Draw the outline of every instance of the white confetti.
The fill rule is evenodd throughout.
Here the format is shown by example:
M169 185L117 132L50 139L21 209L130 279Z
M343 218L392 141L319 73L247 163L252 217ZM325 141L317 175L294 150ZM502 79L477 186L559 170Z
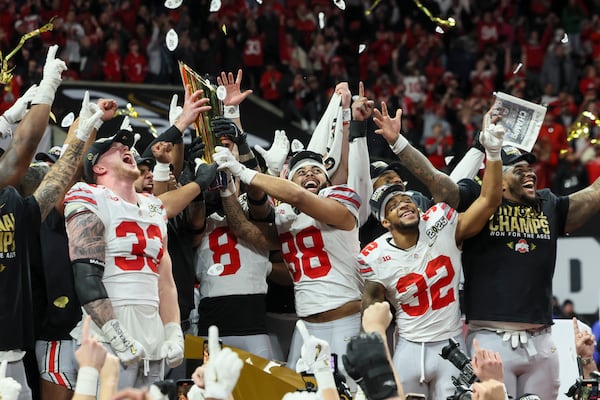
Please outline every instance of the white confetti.
M325 26L325 16L324 12L319 12L318 16L319 24L320 29L323 29Z
M212 12L216 12L220 10L221 6L221 1L219 0L211 0L209 11Z
M291 151L292 153L296 153L305 149L305 146L297 139L293 139L291 143Z
M69 112L62 120L61 123L61 127L62 127L66 128L71 126L74 121L75 117L73 112Z
M264 0L256 0L256 2L260 5L262 5L263 1Z
M366 48L367 46L364 44L362 42L359 46L358 50L358 54L362 54Z
M167 48L171 51L173 51L177 48L178 44L178 36L175 30L174 29L170 29L167 33L165 39Z
M435 31L440 34L444 34L445 33L443 29L438 25L437 27L436 25Z
M218 276L224 271L224 267L223 264L219 263L216 263L209 267L207 271L207 274L213 276Z
M334 0L334 4L340 9L345 11L346 5L344 1L344 0Z
M561 39L561 43L563 44L567 44L569 41L567 33L564 33L562 38Z
M517 75L521 69L523 65L522 63L519 63L515 68L513 72L513 75Z
M225 86L218 86L217 90L216 91L217 98L222 101L225 99L227 95L227 91Z
M183 0L167 0L164 2L164 6L167 8L171 9L175 9L179 7L182 4Z

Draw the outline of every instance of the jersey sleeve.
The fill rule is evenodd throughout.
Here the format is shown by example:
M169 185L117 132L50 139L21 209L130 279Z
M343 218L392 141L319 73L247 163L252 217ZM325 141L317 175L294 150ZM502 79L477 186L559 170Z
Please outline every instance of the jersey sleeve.
M68 191L64 199L65 213L67 220L71 213L84 207L97 214L99 214L99 202L96 194L92 187L84 183L77 183Z
M361 251L357 257L358 270L361 277L364 281L370 281L378 283L383 284L382 280L377 276L376 269L373 265L376 263L377 257L373 252L378 246L376 242L371 242Z
M323 197L330 198L339 202L345 206L353 215L358 222L359 215L359 209L361 205L361 198L354 190L349 187L345 185L338 185L326 188L320 193Z

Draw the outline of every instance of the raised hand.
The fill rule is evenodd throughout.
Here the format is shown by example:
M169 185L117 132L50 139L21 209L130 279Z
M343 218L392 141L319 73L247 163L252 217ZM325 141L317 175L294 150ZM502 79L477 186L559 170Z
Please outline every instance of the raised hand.
M241 91L241 85L243 74L242 70L238 68L237 74L235 78L232 72L226 73L221 71L221 75L217 77L217 82L219 86L224 86L226 90L226 96L223 100L223 104L226 106L237 106L247 98L254 91L250 90Z
M204 375L205 390L204 394L206 398L227 399L233 390L239 378L243 364L238 355L228 348L221 349L219 342L219 335L217 326L210 326L209 330L208 345L210 358L206 367Z
M399 147L397 149L393 149L396 155L403 150L408 142L401 134L401 122L402 110L398 108L394 117L389 116L386 103L382 101L381 106L381 111L374 109L374 116L373 120L378 128L375 133L383 136L390 146L395 147L398 143Z
M296 367L297 372L309 371L314 373L325 370L332 371L331 366L331 353L329 344L325 341L317 338L309 333L303 321L299 319L296 324L296 328L302 337L304 343L301 348L301 356Z
M580 330L577 318L573 317L574 334L575 340L576 350L576 354L583 359L591 359L593 356L596 343L595 337L592 333L588 331L584 331Z
M91 103L90 104L89 93L90 92L86 91L83 98L82 107L79 116L79 123L76 132L76 137L85 143L98 124L101 124L101 119L103 115L103 112L97 104Z
M17 123L24 117L27 112L28 103L32 100L37 92L38 85L32 85L22 96L18 98L14 104L2 114L4 118L8 123L13 124Z
M190 124L195 122L200 114L211 110L211 106L207 104L211 101L207 97L202 97L204 91L198 90L192 93L189 85L185 85L185 91L184 104L181 113L174 124L182 133ZM170 103L173 104L173 99ZM171 111L168 115L171 116Z
M230 150L225 147L216 146L213 158L218 165L218 170L228 170L234 176L239 177L240 181L249 185L258 172L249 168L248 168L235 159Z
M169 123L170 125L174 125L179 117L180 117L183 111L182 107L177 105L178 97L177 93L176 95L175 93L172 97L170 104L169 111Z
M45 63L43 69L43 77L35 94L32 100L32 104L44 104L51 105L54 99L56 90L62 81L61 73L67 69L67 67L64 61L56 57L56 53L58 49L58 45L54 45L49 47Z
M501 153L503 141L505 133L505 128L501 125L497 123L500 119L498 116L494 117L491 117L491 109L484 118L483 129L479 138L480 143L485 148L486 154L486 158L491 161L497 161L501 160Z
M361 81L359 84L359 91L358 96L352 104L352 118L357 121L365 121L369 119L373 113L374 101L368 99L365 95L365 91L363 82Z
M259 145L254 146L255 151L261 155L265 161L267 168L267 174L274 176L279 176L282 170L288 155L290 148L290 143L284 130L276 130L272 146L268 151L263 148Z
M485 349L480 348L476 339L473 339L473 347L475 351L471 361L475 375L479 378L480 381L485 381L493 379L500 381L503 381L503 367L502 360L499 353Z

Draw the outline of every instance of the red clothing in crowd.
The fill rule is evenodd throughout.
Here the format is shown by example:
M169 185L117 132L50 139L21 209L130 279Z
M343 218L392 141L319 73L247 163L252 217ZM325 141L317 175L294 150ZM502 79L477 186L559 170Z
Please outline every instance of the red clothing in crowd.
M260 88L262 92L262 98L268 101L275 102L280 101L280 94L278 90L278 86L282 76L281 72L275 69L269 70L268 68L262 75L260 81Z
M118 52L107 51L103 60L102 64L105 81L112 82L118 82L122 81L121 58Z
M135 83L143 83L146 77L148 64L146 58L142 55L138 53L136 54L129 52L125 57L123 69L123 73L125 78L125 81Z
M261 67L264 63L264 39L263 35L256 35L258 36L248 37L244 45L243 54L242 61L243 59L243 65L247 67Z

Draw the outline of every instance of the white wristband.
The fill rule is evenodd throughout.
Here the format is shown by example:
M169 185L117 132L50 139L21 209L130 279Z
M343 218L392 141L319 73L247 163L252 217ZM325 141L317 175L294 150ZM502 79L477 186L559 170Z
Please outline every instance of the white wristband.
M91 132L86 132L81 129L79 127L75 130L75 134L76 138L84 142L86 142L90 136L91 134Z
M501 150L488 151L487 148L485 152L486 154L486 159L489 161L501 161Z
M390 145L391 150L397 155L405 149L408 144L408 140L402 135L400 134L397 139L395 143L392 145Z
M163 182L169 181L170 174L170 170L169 163L166 163L158 162L158 160L153 170L153 179L154 181Z
M328 388L335 389L337 388L335 382L331 369L324 369L319 371L315 371L314 373L317 384L319 390L328 389Z
M100 119L94 124L94 128L98 131L100 129L104 122L104 121Z
M79 368L77 376L75 392L76 393L83 395L91 396L95 397L97 392L99 372L96 368L88 366Z
M351 119L351 110L348 108L344 109L342 109L342 118L343 122L349 122Z
M225 106L224 109L224 117L230 119L235 119L240 117L239 105L234 105L230 106Z
M254 178L258 173L258 171L245 167L239 175L240 181L248 185L249 185Z

